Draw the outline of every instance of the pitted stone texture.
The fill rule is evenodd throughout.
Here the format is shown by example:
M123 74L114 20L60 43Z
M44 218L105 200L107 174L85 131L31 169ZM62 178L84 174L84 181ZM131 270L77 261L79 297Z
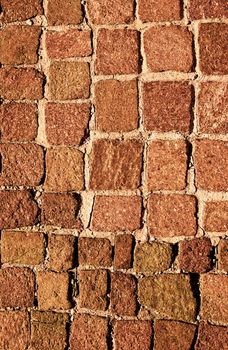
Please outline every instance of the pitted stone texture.
M211 270L212 268L213 248L210 239L206 238L197 238L188 241L186 240L179 242L179 253L178 257L179 267L186 272L199 273L205 272Z
M111 309L114 314L121 316L135 316L137 311L136 288L136 281L134 276L120 272L114 272L111 276L111 291L110 295L111 305Z
M0 130L1 134L0 138L1 142L7 142L34 141L37 135L38 127L38 117L37 108L35 104L31 103L18 103L13 102L9 103L6 103L0 106Z
M74 268L76 263L75 258L75 237L70 235L50 234L48 240L48 246L49 258L48 267L52 270L59 271L63 271L68 270Z
M72 323L70 337L70 349L73 350L108 350L108 346L107 342L108 336L108 322L107 318L100 317L86 314L78 314L74 313L74 319Z
M0 201L1 205L0 208L0 229L7 228L16 228L33 225L37 222L38 211L38 207L32 196L30 192L26 191L0 191Z
M138 99L137 82L134 80L129 81L107 80L101 80L95 84L95 107L96 125L98 130L108 132L125 132L137 129L138 125Z
M42 210L41 221L43 224L61 227L64 228L80 228L80 222L77 217L80 206L80 201L79 197L69 193L63 194L65 193L44 193L42 197Z
M192 346L194 340L196 329L196 325L192 324L174 321L162 320L156 320L154 327L154 350L162 350L166 349L173 350L190 350Z
M8 267L0 269L0 307L3 308L9 307L14 308L19 307L23 308L24 307L32 307L34 303L34 293L35 283L34 274L32 270L28 268Z
M145 242L147 243L142 243L137 245L135 249L134 262L134 268L137 273L142 273L146 274L164 271L170 268L172 263L172 256L173 254L172 249L172 245L165 243L155 242L149 243Z
M3 231L1 237L1 259L2 263L18 264L33 265L38 265L44 262L45 252L44 238L42 233L36 232L21 232Z
M228 168L228 160L227 156L228 146L228 142L213 140L203 139L196 141L196 148L194 157L195 161L196 177L196 186L201 189L205 190L214 191L228 191L228 181L226 175Z
M200 84L200 91L198 99L198 109L199 127L200 133L217 134L228 134L228 125L227 121L228 109L228 83L212 82L205 82Z
M203 74L208 74L206 75L214 74L221 75L228 74L227 55L227 50L228 24L222 23L206 23L200 24L199 31L200 62L200 68Z
M187 162L188 158L187 153L187 144L183 141L163 141L157 140L159 141L152 141L149 146L148 153L148 164L147 168L148 174L148 186L150 190L181 190L185 188L187 184Z
M141 197L137 196L96 196L93 209L91 225L91 229L97 231L119 231L127 230L131 231L141 228L142 201Z
M206 274L202 274L200 277L201 301L201 319L224 324L228 324L228 301L227 297L228 293L228 279L227 275Z
M46 41L47 53L49 57L53 59L56 58L63 58L83 57L92 55L91 38L91 32L88 30L68 29L70 30L60 32L52 31L48 31L46 34Z
M182 7L182 2L178 0L168 0L170 1L162 0L159 1L155 0L139 0L139 18L144 22L156 22L167 21L180 20L183 16L182 10L181 5Z
M115 235L115 245L114 264L114 268L117 269L128 269L132 267L133 255L133 249L134 243L133 236L129 234L123 234L119 235Z
M85 99L89 97L90 87L90 81L89 64L86 62L76 62L58 61L54 61L50 64L49 73L49 77L48 90L49 98L55 100L72 100L80 98L81 99Z
M48 103L45 108L45 125L46 133L48 142L53 145L80 145L83 141L87 130L90 117L90 105L86 103L78 104L80 103Z
M172 25L168 27L167 26L153 27L145 31L143 40L147 63L149 70L153 72L172 71L187 72L191 72L193 67L192 37L192 33L186 28L180 26Z
M15 99L16 100L24 100L22 99L34 100L41 99L43 95L43 84L44 78L42 73L33 68L23 68L5 67L0 69L0 94L2 98L11 100Z
M75 25L81 23L83 16L82 11L81 4L80 0L64 0L64 7L62 1L63 0L49 0L48 3L47 11L47 15L48 25L54 26L59 25L71 25L69 24Z
M114 327L114 345L116 350L150 350L151 348L152 326L150 321L143 321L139 320L135 321L129 320L121 320L115 322Z
M196 199L194 196L186 195L180 195L176 194L172 195L164 195L152 194L149 198L148 208L149 212L148 222L149 226L149 231L151 236L159 237L192 236L196 235Z
M152 277L145 277L139 280L138 289L138 299L140 304L148 308L152 313L160 318L164 317L166 318L191 322L195 321L197 308L196 300L192 291L190 280L190 276L181 274L164 274Z
M142 93L143 105L143 112L144 124L147 131L168 132L175 131L187 134L191 131L192 125L192 112L193 88L189 83L183 82L173 82L162 81L158 82L147 82L143 83Z
M142 164L142 157L143 145L141 141L135 140L128 140L124 141L116 140L98 140L93 143L93 146L90 165L91 165L90 188L94 190L137 189L140 185Z
M46 191L60 192L73 191L78 191L83 189L84 185L84 168L83 153L75 148L67 147L55 147L47 150L46 159L46 173L45 184L44 186Z
M227 239L223 239L219 242L218 249L218 268L221 270L228 272L228 241Z
M30 324L29 315L27 312L19 311L0 311L0 348L10 350L23 350L27 349L29 345L30 335Z
M49 271L37 271L37 278L38 290L37 294L38 298L38 305L40 310L59 309L69 309L72 305L70 291L70 280L68 272L58 272L60 273Z
M82 265L89 265L99 267L110 267L112 264L112 248L111 243L108 239L104 238L94 238L80 237L78 241L78 256L79 264Z
M124 0L126 1L118 0L96 0L98 1L91 0L87 0L87 10L89 18L92 23L97 25L108 24L128 24L134 21L134 9L135 5L133 0Z
M3 13L2 21L6 23L6 22L23 21L34 17L43 13L43 10L41 4L41 0L1 0L1 9Z
M52 349L57 350L61 350L65 349L67 337L66 328L69 316L66 314L62 313L33 311L31 319L32 325L32 333L30 350L48 350Z
M190 5L189 14L190 12L190 19L202 19L207 18L205 19L214 18L220 18L227 17L227 11L226 2L223 0L191 0Z
M95 66L95 73L103 75L126 74L136 74L140 72L139 55L139 38L137 30L119 29L111 30L102 28L98 30L97 39L96 55Z
M39 39L41 32L40 28L35 26L23 26L13 25L5 27L1 30L1 45L0 60L2 64L34 64L38 62L38 57Z
M204 219L204 228L206 231L213 232L226 232L228 229L228 201L208 201L207 203L206 201L204 212L205 210Z
M200 322L198 332L197 342L195 346L195 350L215 350L213 349L225 350L227 349L228 339L228 332L227 327L222 327L208 324L205 322Z
M37 186L41 184L43 178L44 172L44 154L43 149L41 146L34 144L1 144L0 147L1 162L2 167L0 177L0 185L19 186Z
M79 304L81 308L86 308L94 310L100 310L105 311L107 307L107 286L108 276L106 270L80 270L78 274L79 276Z

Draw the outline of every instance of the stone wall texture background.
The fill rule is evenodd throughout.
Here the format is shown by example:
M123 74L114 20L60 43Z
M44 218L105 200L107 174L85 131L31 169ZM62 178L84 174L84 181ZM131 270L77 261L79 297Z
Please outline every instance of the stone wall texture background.
M227 350L228 338L228 238L228 176L227 136L228 126L228 66L227 62L228 36L228 2L223 0L1 0L0 69L1 112L0 117L0 216L1 250L0 287L0 350Z

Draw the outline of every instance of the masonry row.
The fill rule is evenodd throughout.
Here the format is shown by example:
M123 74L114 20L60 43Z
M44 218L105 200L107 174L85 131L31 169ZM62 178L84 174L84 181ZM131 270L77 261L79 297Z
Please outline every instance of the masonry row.
M202 82L198 84L199 93L195 93L193 85L187 81L168 81L140 82L141 93L139 106L139 93L136 80L121 81L112 79L98 81L94 86L94 97L92 101L94 107L95 123L94 130L101 132L131 132L139 128L139 107L142 115L142 124L145 131L150 132L176 132L187 135L193 131L194 125L194 108L197 115L195 132L210 134L224 134L228 132L226 118L228 99L228 84L224 82ZM86 139L91 113L91 107L90 103L66 102L46 102L43 112L45 119L47 142L53 145L79 145ZM38 129L38 112L37 105L33 102L27 103L19 102L4 103L0 106L1 110L0 118L1 124L1 138L2 142L15 141L32 141L36 138ZM25 99L34 100L42 98L42 76L33 69L6 68L1 70L2 76L2 96L7 99L21 100ZM88 94L83 96L76 93L77 89L74 78L77 77L77 70L81 65L85 67L88 63L70 62L56 62L51 67L49 80L51 92L51 99L65 99L85 97L89 97L89 81L87 86ZM196 96L197 94L197 107L194 107Z
M35 231L17 231L3 230L1 233L1 263L9 265L21 265L46 267L53 271L66 271L71 270L79 266L81 268L107 268L117 270L131 270L138 274L150 275L161 272L178 270L189 273L200 273L212 271L228 272L228 240L222 238L217 245L213 246L209 238L205 237L181 240L177 244L157 241L136 243L134 236L128 233L115 234L113 246L109 238L76 236L71 235L50 233L46 234Z
M116 350L129 350L129 345L132 350L163 350L164 348L175 349L178 345L183 350L205 350L205 345L208 350L213 350L216 346L221 350L225 350L228 340L227 327L212 325L202 320L198 325L184 322L169 320L155 320L154 322L147 320L111 320L106 317L101 317L79 312L75 313L72 323L68 313L60 313L48 311L43 312L37 311L33 311L29 313L25 311L5 311L0 313L0 344L2 347L7 343L11 350L23 350L27 349L32 350L48 350L53 347L56 350L63 350L70 344L70 350L107 350L114 345ZM13 341L17 338L17 344Z
M24 21L37 16L45 14L48 26L69 25L74 25L82 23L85 13L88 17L90 23L94 25L103 25L130 24L134 22L136 15L136 5L137 3L139 20L145 22L177 21L184 19L184 5L183 1L175 0L171 0L168 2L164 0L158 1L137 0L137 2L133 0L125 0L124 2L120 0L115 1L111 0L88 0L82 4L80 0L65 0L63 8L61 5L61 0L51 0L47 1L47 5L43 7L39 0L30 0L29 4L26 0L13 3L6 0L2 0L1 6L2 8L2 19L3 23L19 21ZM226 5L223 0L215 2L209 2L205 0L191 0L188 4L187 9L189 20L219 18L217 19L227 18Z
M215 191L227 191L228 183L225 175L227 171L227 142L204 139L199 139L194 142L193 163L191 159L192 153L190 144L183 140L151 140L143 157L145 143L139 139L114 140L106 139L93 140L91 151L89 155L89 165L85 167L85 159L88 155L74 147L61 146L48 148L45 152L42 146L32 143L4 143L0 144L1 165L0 186L38 186L44 184L45 191L52 192L82 191L87 188L93 191L108 190L138 190L143 186L149 191L169 190L178 191L185 190L188 182L187 174L189 167L194 166L196 175L195 186L199 189ZM85 187L84 172L89 171L89 180Z
M99 29L96 35L97 37L95 48L95 75L139 74L142 69L141 65L145 57L146 72L157 72L172 71L189 73L195 71L196 59L193 48L193 35L187 26L173 25L152 27L144 32L142 38L143 51L140 55L140 32L130 29ZM39 26L17 25L10 25L2 28L1 35L2 48L0 58L1 63L6 65L19 64L36 64L38 60L41 30ZM221 75L228 73L226 61L226 46L228 30L228 25L224 23L209 23L200 25L199 34L199 67L203 74L208 75L214 74ZM92 56L91 32L73 29L67 31L59 32L46 32L47 55L52 59L60 59ZM69 75L77 87L72 95L87 95L86 83L89 79L88 65L80 63L75 66L75 74ZM66 69L64 62L52 64L50 75L54 74L52 69L57 69L63 76ZM52 86L52 95L57 95L61 92L53 90L57 87ZM73 71L73 64L68 65L68 70ZM43 58L44 51L40 51L40 58Z
M74 229L83 230L82 217L80 210L82 205L84 204L79 195L68 193L43 193L40 199L42 200L41 209L38 206L31 193L27 191L0 191L1 208L0 217L0 229L8 229L32 226L41 223L48 226L52 225L57 228ZM181 194L174 194L170 195L160 194L151 194L148 199L147 208L148 224L149 232L152 237L189 237L196 235L197 227L197 201L195 197L191 195ZM109 232L124 231L133 231L142 229L143 223L144 209L142 203L142 197L138 196L100 195L95 197L94 202L91 198L90 206L92 210L90 222L85 224L85 228L89 227L93 231ZM208 232L219 232L224 234L227 230L227 201L214 201L205 201L203 213L203 229Z

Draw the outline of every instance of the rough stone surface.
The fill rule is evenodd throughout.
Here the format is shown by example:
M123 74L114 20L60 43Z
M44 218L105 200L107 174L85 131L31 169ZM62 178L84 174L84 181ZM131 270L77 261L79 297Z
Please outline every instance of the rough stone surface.
M75 148L65 147L55 147L57 148L48 149L46 156L46 167L45 190L48 191L60 192L69 191L78 191L83 189L84 185L84 178L83 180L84 172L84 168L83 153L79 151Z
M108 75L119 74L130 74L139 73L140 69L139 61L138 32L134 30L122 29L108 30L110 29L99 29L98 33L97 42L96 55L95 66L95 70L96 74Z
M160 82L144 82L142 91L143 107L143 115L145 128L149 131L166 132L174 131L187 134L191 131L192 125L192 106L191 108L193 94L193 90L189 83L183 82Z
M200 68L203 73L208 75L213 74L221 75L222 74L228 74L227 55L227 48L228 26L227 24L219 23L205 23L200 25L199 34L200 56Z
M85 314L75 314L74 317L71 328L70 341L70 346L71 350L108 350L107 340L108 332L108 322L106 318Z
M155 242L149 243L145 242L147 243L142 243L137 245L135 249L134 262L134 269L139 273L151 273L164 271L170 268L172 263L172 245L165 243Z
M132 231L141 228L141 218L142 202L140 196L96 196L93 211L91 224L91 228L96 231L114 231L121 230L119 231L127 230Z
M122 234L120 235L116 235L115 238L115 243L114 264L114 268L117 269L128 269L132 267L133 255L133 246L134 242L133 240L133 236L128 234Z
M196 186L201 189L205 190L214 191L228 191L228 181L225 175L227 173L228 165L228 158L226 157L228 148L228 142L213 140L204 139L202 140L196 140L196 149L194 159L195 159L196 179Z
M5 27L1 31L1 45L0 60L2 64L33 64L37 63L38 57L39 38L41 33L40 27L30 26L21 26L13 25Z
M124 321L126 320L116 321L114 328L114 342L116 350L150 350L151 346L152 326L150 321L143 321L139 320L135 321L130 320Z
M78 98L85 99L89 97L90 85L89 64L86 62L74 62L60 61L56 61L51 63L49 70L49 95L50 99L55 100L73 100Z
M80 57L89 56L92 54L91 39L91 32L87 30L69 29L70 30L59 32L51 31L46 33L46 41L47 53L50 58L63 58Z
M30 333L29 316L27 312L19 311L0 311L0 349L17 350L24 350L28 347L30 338ZM15 339L17 340L15 343Z
M42 98L43 88L43 76L40 72L33 68L20 68L8 67L4 67L0 69L0 94L3 98L11 100L15 99L16 100L22 99L34 100Z
M34 265L38 265L44 262L45 252L44 238L42 233L36 232L21 232L3 231L1 237L1 262L4 263L17 264Z
M209 201L205 203L204 225L204 229L207 231L211 232L215 231L220 232L226 232L228 229L228 201Z
M95 310L106 310L107 304L107 296L106 298L107 290L107 270L79 270L79 283L80 287L79 292L79 303L80 307Z
M139 15L140 19L144 22L149 22L147 21L154 22L168 21L175 20L179 20L183 17L182 11L183 11L181 6L182 2L178 0L168 0L170 1L162 0L158 1L154 0L139 0L138 4L139 8Z
M124 23L128 24L134 21L134 7L135 5L133 0L124 0L126 1L118 0L97 0L99 1L87 0L87 9L90 21L94 24L98 25L107 24L120 24Z
M43 11L40 0L1 0L2 20L3 22L7 22L22 21L32 18L43 13Z
M90 188L94 190L135 189L140 186L142 162L142 156L143 146L141 141L135 140L128 140L124 141L114 140L98 140L93 143L93 147L91 157L91 165Z
M110 295L111 305L111 309L114 314L121 316L135 316L137 311L136 288L136 281L134 276L120 272L116 272L111 274L111 291Z
M181 140L175 141L161 141L152 141L149 146L148 151L148 164L147 168L148 172L148 186L150 190L181 190L185 188L187 183L187 159L188 161L187 152L187 146L185 142Z
M74 25L79 24L82 20L82 11L81 4L80 0L64 0L64 7L62 1L63 0L49 0L48 3L47 12L47 16L48 24L52 26L59 25L70 25L70 24Z
M227 327L221 327L208 324L205 322L200 322L198 333L197 344L196 342L195 349L198 350L213 350L216 348L222 350L226 350L228 342L228 332Z
M228 134L228 125L227 121L228 111L228 83L212 82L206 82L200 84L200 89L198 107L199 128L200 132L204 133L213 134Z
M227 17L227 11L226 2L223 0L191 0L190 5L189 14L190 12L190 19L195 19L214 18L220 18Z
M34 290L35 282L34 275L31 269L27 268L9 267L0 269L0 307L3 308L9 307L13 308L18 307L32 307L34 302Z
M190 72L193 66L192 39L192 33L183 27L173 25L168 27L163 26L159 27L153 27L145 31L144 36L144 46L146 57L148 67L150 71L155 72L169 71Z
M194 339L196 330L196 326L194 324L190 324L181 322L164 320L156 320L154 326L154 350L162 350L166 349L173 350L190 350L192 346Z
M205 319L210 321L224 324L224 323L228 324L228 301L227 297L228 293L228 278L226 275L206 274L202 274L200 277L201 301L201 319Z
M36 223L38 214L38 207L32 196L30 192L26 191L0 191L0 204L1 202L0 211L0 229L7 228L16 228L33 225Z
M43 149L41 146L33 144L1 144L0 146L1 164L0 185L34 186L38 186L42 181L44 173L44 154Z
M58 309L69 309L72 305L72 303L69 288L69 275L67 272L63 272L41 271L37 271L37 279L38 289L37 293L39 310Z
M81 144L86 136L86 129L87 131L90 115L90 105L86 103L79 104L69 103L48 103L45 108L45 125L47 140L50 144L55 145L77 145Z
M148 208L149 214L148 222L151 236L171 237L178 236L194 236L196 233L196 200L194 196L184 195L162 195L152 194L149 198Z
M33 311L31 319L32 323L31 341L31 345L28 349L35 350L48 350L53 349L58 350L62 350L65 348L67 339L66 328L69 316L66 314L62 313Z
M59 271L63 270L68 270L74 268L76 263L75 258L75 237L70 235L50 234L48 240L48 244L49 260L48 267L52 270Z
M179 253L178 258L179 266L184 272L200 273L208 271L212 269L213 248L210 239L206 238L196 238L192 240L184 240L179 243Z
M79 264L82 265L90 265L98 267L110 267L112 264L112 248L110 240L109 240L105 238L94 238L80 237L78 243L78 256Z
M43 224L61 227L66 228L80 228L80 223L77 217L80 206L80 198L69 193L63 194L65 193L44 193L42 197L42 213L41 220Z
M228 241L227 239L223 239L219 242L218 249L218 268L221 270L228 272Z
M129 81L107 80L102 80L95 84L95 103L96 125L98 130L106 132L125 132L133 130L138 127L138 100L137 82L134 80Z
M138 299L140 303L149 309L152 313L160 318L164 317L166 318L191 322L195 320L196 316L196 308L197 306L195 298L191 288L190 278L188 275L178 274L164 274L152 277L145 277L139 280L138 287Z
M38 129L38 125L37 108L35 104L29 103L30 104L10 102L12 103L6 103L0 106L0 130L1 134L0 138L1 142L8 142L33 141L36 137Z

